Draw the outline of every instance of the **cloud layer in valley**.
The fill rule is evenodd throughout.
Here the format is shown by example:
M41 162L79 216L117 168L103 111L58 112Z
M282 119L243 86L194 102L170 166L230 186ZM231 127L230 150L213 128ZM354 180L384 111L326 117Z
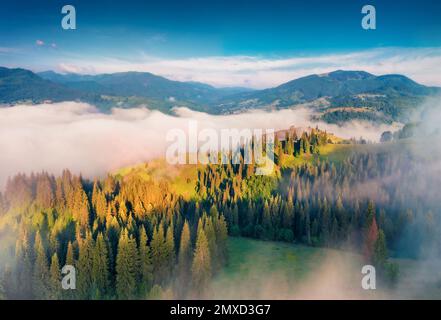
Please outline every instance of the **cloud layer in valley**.
M387 126L376 127L362 122L353 122L340 127L323 123L314 123L309 120L311 112L303 108L277 111L273 112L253 111L243 114L215 116L197 112L184 108L176 108L176 116L166 115L157 111L152 111L145 108L125 109L113 109L110 114L102 114L89 104L70 102L54 104L45 104L34 106L21 105L7 108L0 108L0 189L3 187L8 177L19 172L27 173L45 170L58 175L65 167L77 173L92 177L129 165L159 157L164 157L166 148L171 144L165 140L168 130L177 128L187 131L189 120L197 120L199 129L208 128L220 129L227 128L261 128L286 129L293 125L298 127L317 126L344 138L363 137L370 140L378 140L381 132L392 129Z

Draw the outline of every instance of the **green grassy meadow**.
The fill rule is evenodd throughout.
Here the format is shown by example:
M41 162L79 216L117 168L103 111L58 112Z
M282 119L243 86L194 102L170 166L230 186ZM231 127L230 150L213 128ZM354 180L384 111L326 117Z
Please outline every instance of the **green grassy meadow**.
M421 299L441 299L441 274L431 268L430 263L407 259L392 259L400 265L400 275L398 283L394 288L388 288L378 279L376 290L362 290L361 285L361 269L363 265L361 256L348 250L340 250L310 247L288 243L263 241L239 237L229 237L229 261L227 266L214 278L211 292L212 298L223 299L388 299L393 298L408 299L412 298Z

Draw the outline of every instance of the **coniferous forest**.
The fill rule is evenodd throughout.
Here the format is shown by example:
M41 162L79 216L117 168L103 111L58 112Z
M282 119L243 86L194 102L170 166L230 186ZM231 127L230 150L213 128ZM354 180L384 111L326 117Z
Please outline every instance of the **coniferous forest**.
M284 139L276 139L274 144L276 169L273 175L256 176L254 164L212 164L198 167L194 197L186 198L172 190L167 181L142 179L138 176L117 177L110 174L103 179L89 180L65 170L58 178L45 172L28 175L18 174L8 180L4 193L0 194L0 231L4 238L12 239L6 264L1 269L1 290L4 297L10 299L127 299L194 298L203 297L212 279L228 262L228 236L237 236L299 244L313 247L344 248L361 254L367 262L376 266L380 277L392 287L401 274L398 265L390 260L390 251L399 256L418 258L434 252L439 255L441 247L436 186L440 178L429 170L434 158L420 157L402 141L374 145L352 144L344 146L350 151L337 160L321 155L321 150L336 146L323 131L314 129L297 137L287 133ZM77 271L76 290L61 290L62 268L66 265L74 266ZM288 159L309 159L290 166L285 165Z

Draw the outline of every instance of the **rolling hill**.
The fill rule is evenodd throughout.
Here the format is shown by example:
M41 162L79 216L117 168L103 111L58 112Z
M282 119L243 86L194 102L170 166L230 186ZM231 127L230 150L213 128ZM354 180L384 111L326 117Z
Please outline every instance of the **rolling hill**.
M237 94L224 100L218 107L223 112L236 112L252 108L260 108L273 109L286 108L301 104L311 107L320 112L323 119L328 122L342 122L356 118L383 122L398 121L405 121L410 111L416 108L426 97L441 94L441 88L423 86L402 75L390 75L376 76L363 71L345 71L340 70L329 73L318 75L311 75L288 82L277 87L254 92Z
M38 103L48 100L59 102L57 101L76 100L85 100L93 102L98 97L92 93L86 93L82 91L66 87L48 80L43 79L34 73L28 70L18 68L16 69L11 69L0 67L0 103L17 103L30 101Z
M94 75L62 74L49 71L36 74L28 70L0 68L0 104L14 104L23 102L40 103L47 100L54 101L63 101L78 100L93 103L104 111L115 106L126 108L136 107L142 105L168 113L176 106L184 106L194 110L216 114L237 113L252 109L265 109L270 110L295 107L301 105L314 109L316 118L332 123L341 123L355 119L390 123L394 121L407 122L411 113L417 109L427 97L441 94L441 88L424 86L402 75L384 75L378 76L362 71L348 71L338 70L327 74L311 75L293 80L276 87L262 90L254 90L243 88L217 88L203 83L175 81L146 72L126 72Z
M130 102L127 98L134 97L138 97L132 101L135 106L140 102L167 112L171 108L177 105L182 106L186 106L196 110L201 110L208 111L207 106L212 104L224 97L232 94L250 91L250 89L240 88L218 88L205 84L197 82L185 82L175 81L146 72L125 72L109 74L91 75L65 74L59 74L52 71L47 71L37 74L43 78L55 82L71 89L101 95L107 97L120 97L115 100L132 106Z

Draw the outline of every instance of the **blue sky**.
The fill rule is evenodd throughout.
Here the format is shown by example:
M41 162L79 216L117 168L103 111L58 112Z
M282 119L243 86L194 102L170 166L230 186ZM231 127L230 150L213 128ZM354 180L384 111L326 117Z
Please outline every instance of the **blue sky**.
M270 1L226 1L184 1L71 1L16 0L2 2L0 13L0 65L25 67L38 71L49 69L65 72L95 73L134 70L149 71L180 80L204 81L218 86L239 85L255 87L264 87L279 83L306 72L321 71L326 72L335 67L364 67L370 63L372 72L388 72L384 65L392 62L398 72L404 72L407 65L410 60L424 60L424 66L429 70L428 60L435 65L439 62L441 43L441 1L346 0ZM361 7L366 4L374 4L377 11L377 30L366 31L361 28ZM61 25L61 7L66 4L74 5L77 12L77 30L62 30ZM435 75L424 76L410 70L409 75L429 84L438 84ZM397 66L397 59L405 60L407 64Z

